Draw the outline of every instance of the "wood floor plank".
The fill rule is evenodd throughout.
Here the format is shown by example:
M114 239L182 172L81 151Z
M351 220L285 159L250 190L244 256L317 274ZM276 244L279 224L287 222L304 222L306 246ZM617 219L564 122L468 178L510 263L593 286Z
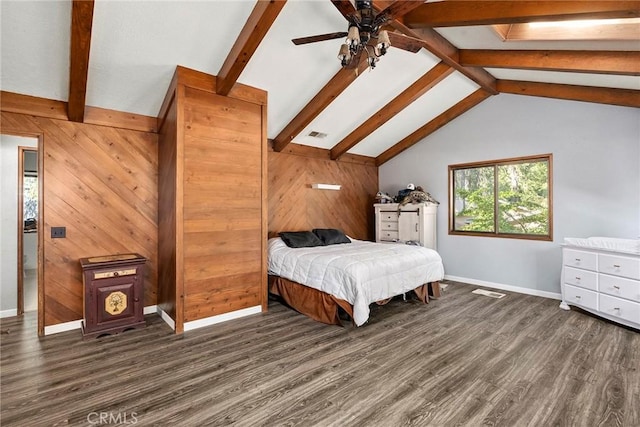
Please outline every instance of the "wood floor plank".
M35 315L0 320L0 421L3 426L89 425L89 414L103 412L120 419L115 424L125 425L135 415L137 425L332 426L467 426L490 425L525 426L640 425L640 334L577 310L561 311L557 301L511 293L499 300L471 293L475 286L451 282L439 299L427 305L398 298L383 306L372 305L370 321L362 327L341 328L318 323L272 300L268 312L176 335L157 315L147 315L147 328L83 342L79 330L38 338Z

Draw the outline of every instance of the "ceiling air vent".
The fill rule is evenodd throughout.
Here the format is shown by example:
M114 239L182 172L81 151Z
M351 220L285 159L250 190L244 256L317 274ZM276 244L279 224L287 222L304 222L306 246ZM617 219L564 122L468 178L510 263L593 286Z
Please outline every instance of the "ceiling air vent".
M315 131L311 131L308 135L309 136L316 138L322 139L328 136L326 135L328 134L324 133Z

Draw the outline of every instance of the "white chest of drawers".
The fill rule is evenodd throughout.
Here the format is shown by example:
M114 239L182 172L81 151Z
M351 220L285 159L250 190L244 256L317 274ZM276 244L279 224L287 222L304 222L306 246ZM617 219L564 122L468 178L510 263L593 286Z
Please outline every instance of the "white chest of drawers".
M570 304L607 319L640 330L640 256L632 253L618 252L610 248L605 250L565 245L563 249L563 262L561 278L562 298L560 308L569 310Z
M375 204L376 242L400 242L405 243L409 241L419 242L421 246L437 250L436 226L437 204L431 203L410 204L404 205L398 209L398 203L391 203L387 204Z

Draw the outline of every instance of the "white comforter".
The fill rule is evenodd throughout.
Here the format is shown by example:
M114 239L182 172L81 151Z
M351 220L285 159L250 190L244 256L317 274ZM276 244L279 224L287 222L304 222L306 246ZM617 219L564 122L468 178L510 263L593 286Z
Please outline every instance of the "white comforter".
M279 237L270 239L268 243L268 264L269 274L276 275L322 291L349 302L353 305L354 322L359 326L365 323L369 316L369 304L407 292L425 283L442 280L445 275L441 257L436 251L422 247L403 244L384 244L352 239L352 243L306 248L289 248Z

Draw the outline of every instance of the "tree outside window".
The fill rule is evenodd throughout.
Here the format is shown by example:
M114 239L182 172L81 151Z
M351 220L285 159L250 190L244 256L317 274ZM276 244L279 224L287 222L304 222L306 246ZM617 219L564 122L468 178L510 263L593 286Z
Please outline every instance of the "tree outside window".
M552 240L552 154L455 165L449 166L450 192L450 234L478 235L496 237L507 237L543 240Z

